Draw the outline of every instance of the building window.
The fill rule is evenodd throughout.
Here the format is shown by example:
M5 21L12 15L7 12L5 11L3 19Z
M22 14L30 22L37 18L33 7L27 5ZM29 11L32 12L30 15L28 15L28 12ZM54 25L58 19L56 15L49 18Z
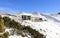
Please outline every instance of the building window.
M27 20L30 20L31 18L31 16L27 16Z
M31 16L28 16L22 15L22 20L30 20L31 18Z
M22 17L22 20L26 20L26 16L24 14Z
M39 18L39 20L44 20L41 18Z

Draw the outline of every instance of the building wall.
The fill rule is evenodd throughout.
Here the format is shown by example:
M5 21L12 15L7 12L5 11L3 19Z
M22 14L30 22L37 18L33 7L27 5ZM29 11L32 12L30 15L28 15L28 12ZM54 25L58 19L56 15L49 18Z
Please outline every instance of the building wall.
M31 21L38 22L43 21L43 19L41 18L35 17L31 17Z

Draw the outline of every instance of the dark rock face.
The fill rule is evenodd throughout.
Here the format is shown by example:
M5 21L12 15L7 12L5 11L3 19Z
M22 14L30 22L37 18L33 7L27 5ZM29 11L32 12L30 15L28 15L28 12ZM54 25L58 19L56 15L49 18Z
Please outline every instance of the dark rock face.
M60 12L58 13L59 15L60 13Z

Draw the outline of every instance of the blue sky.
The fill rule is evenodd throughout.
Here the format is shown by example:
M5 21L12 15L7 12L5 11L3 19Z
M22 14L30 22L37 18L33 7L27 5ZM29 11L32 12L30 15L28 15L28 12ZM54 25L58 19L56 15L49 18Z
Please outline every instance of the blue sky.
M0 0L0 12L5 12L13 14L18 13L22 11L25 12L29 12L27 13L32 12L39 12L48 14L52 14L60 12L60 0Z

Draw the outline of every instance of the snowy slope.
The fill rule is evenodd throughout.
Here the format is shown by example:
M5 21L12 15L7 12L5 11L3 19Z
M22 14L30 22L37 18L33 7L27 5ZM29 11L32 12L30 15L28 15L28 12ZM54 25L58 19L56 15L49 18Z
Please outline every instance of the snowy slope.
M60 18L59 16L57 17L54 15L50 15L40 14L43 16L47 18L47 20L52 20L50 21L58 22L59 24L60 20L57 18ZM55 19L55 17L56 17L56 18Z
M37 22L25 21L23 24L27 26L29 26L37 31L38 31L46 36L46 38L60 38L60 29L59 25L56 24L50 21L44 22Z
M22 25L29 26L33 29L34 29L42 34L46 36L46 38L60 38L60 15L56 14L58 15L51 15L39 14L38 17L41 17L47 21L36 22L28 21L26 20L22 22ZM18 17L12 16L10 16L10 18L15 20L18 21L19 21L20 17L19 15L15 15ZM9 36L9 38L27 38L29 37L25 37L14 35L13 36Z
M17 35L15 32L14 35L12 35L10 34L14 32L11 32L15 29L11 28L7 28L6 26L5 32L9 32L10 36L7 38L31 38L31 36L29 36L29 35L24 37L20 35Z
M60 21L57 19L51 16L47 15L40 15L43 16L47 19L47 21L37 22L25 21L22 23L22 25L29 26L33 29L37 30L38 31L46 36L46 38L60 38L60 28L59 24L60 26Z
M29 37L24 37L16 35L12 35L8 37L11 38L27 38Z
M60 21L60 14L54 14L56 15L52 15L52 16Z

